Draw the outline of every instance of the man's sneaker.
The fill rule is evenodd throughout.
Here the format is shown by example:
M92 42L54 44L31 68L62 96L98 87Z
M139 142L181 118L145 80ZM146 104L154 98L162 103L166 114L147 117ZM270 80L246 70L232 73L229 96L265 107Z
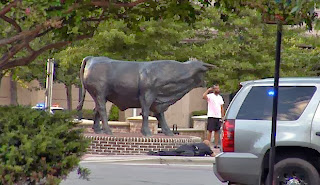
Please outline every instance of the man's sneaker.
M219 149L221 147L217 145L215 146L214 147L214 148Z

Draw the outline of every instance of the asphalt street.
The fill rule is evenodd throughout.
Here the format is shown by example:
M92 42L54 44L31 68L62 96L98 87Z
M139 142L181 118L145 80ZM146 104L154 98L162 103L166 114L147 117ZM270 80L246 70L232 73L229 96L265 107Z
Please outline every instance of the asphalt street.
M90 177L90 181L79 179L76 172L72 172L66 180L61 183L61 185L227 185L222 183L217 179L213 173L212 169L212 165L198 165L156 164L117 164L107 163L88 162L84 163L81 163L81 166L89 168L91 171Z

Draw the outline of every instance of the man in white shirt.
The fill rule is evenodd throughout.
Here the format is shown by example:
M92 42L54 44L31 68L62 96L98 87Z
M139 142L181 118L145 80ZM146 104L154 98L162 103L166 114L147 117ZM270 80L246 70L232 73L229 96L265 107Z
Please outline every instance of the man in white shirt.
M208 118L207 127L208 132L207 136L207 140L211 141L212 133L213 130L214 132L214 141L215 145L214 148L218 148L219 135L222 119L224 116L224 111L223 107L224 103L222 96L220 95L220 91L219 84L218 86L217 84L212 87L206 90L206 91L203 95L203 99L207 100L208 104L208 110L207 114Z

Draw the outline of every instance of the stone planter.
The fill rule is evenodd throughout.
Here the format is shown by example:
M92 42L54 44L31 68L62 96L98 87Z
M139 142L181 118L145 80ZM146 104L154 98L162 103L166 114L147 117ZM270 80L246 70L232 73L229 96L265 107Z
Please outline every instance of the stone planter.
M206 130L207 119L207 115L204 115L200 116L194 116L192 117L193 123L193 128L196 129L201 129Z
M128 122L109 121L108 121L108 123L113 133L129 133L130 131L130 126ZM94 133L93 129L92 128L94 122L91 120L82 119L81 121L78 121L78 126L79 128L83 128L85 129L85 133ZM102 124L102 123L100 120L100 128Z

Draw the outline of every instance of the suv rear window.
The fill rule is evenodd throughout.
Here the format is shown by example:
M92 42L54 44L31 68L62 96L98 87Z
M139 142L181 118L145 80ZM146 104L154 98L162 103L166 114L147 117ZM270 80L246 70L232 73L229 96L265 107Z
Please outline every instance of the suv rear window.
M293 121L299 119L299 118L308 104L316 90L316 87L312 86L283 86L279 88L278 116L278 120L285 121ZM254 120L272 120L273 93L273 87L269 86L254 86L250 91L244 101L241 107L237 116L237 119Z

